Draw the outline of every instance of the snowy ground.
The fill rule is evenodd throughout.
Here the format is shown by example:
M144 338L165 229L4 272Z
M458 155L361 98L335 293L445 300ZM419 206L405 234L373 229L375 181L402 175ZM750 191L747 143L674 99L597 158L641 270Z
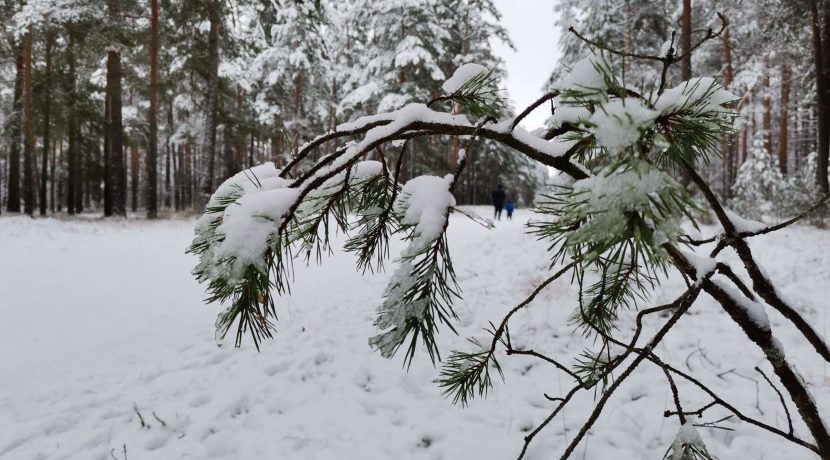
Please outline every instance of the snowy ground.
M252 459L515 459L525 433L546 416L553 406L542 394L561 395L571 382L553 369L525 357L503 357L507 384L499 382L486 400L476 400L467 408L452 407L432 382L438 372L425 360L417 360L408 373L401 369L401 359L385 360L367 348L374 313L387 275L362 277L355 273L351 256L341 254L324 261L323 267L299 270L293 295L279 303L279 335L258 353L249 345L240 350L215 347L212 328L218 307L202 305L204 291L188 274L195 260L182 252L191 238L192 221L62 221L4 217L0 219L0 457L4 459L124 459L124 447L130 460L191 458ZM458 303L461 337L441 334L444 349L459 346L522 299L548 273L544 245L522 233L522 223L530 216L520 209L514 222L502 222L492 232L454 215L450 227L450 242L465 299ZM777 396L752 369L756 364L767 370L766 362L708 297L703 297L656 352L682 369L690 368L748 414L787 427ZM587 459L660 459L678 429L676 420L662 418L663 409L673 408L662 372L645 366L623 385L575 457ZM821 331L826 330L830 279L830 232L804 227L752 241L769 273ZM548 288L512 326L513 340L567 360L584 345L565 320L574 308L574 291L564 279ZM813 459L817 456L749 426L729 421L722 424L736 431L700 429L711 451L721 459ZM830 414L828 367L775 315L771 315L774 329L826 414ZM587 393L536 438L527 459L556 458L580 425L593 400ZM709 402L703 395L684 385L680 387L684 405L689 410ZM682 290L680 280L672 279L655 294L655 303L670 300ZM726 414L718 409L707 412L703 421L717 420ZM797 425L796 432L809 440L805 427ZM654 331L659 321L653 317L647 330Z

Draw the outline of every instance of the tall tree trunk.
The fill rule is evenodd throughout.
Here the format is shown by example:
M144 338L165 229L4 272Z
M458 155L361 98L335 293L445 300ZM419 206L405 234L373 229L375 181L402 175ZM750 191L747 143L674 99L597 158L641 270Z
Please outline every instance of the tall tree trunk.
M830 0L824 0L822 10L824 13L824 24L822 32L822 40L823 68L824 98L823 107L824 111L823 128L823 154L825 166L822 182L825 191L829 190L827 167L830 154Z
M77 103L76 82L77 77L76 73L75 50L74 40L70 33L67 48L67 66L69 70L67 78L65 82L66 86L65 90L68 99L67 130L68 138L67 143L66 164L67 176L65 184L67 211L70 215L75 214L75 194L77 185L77 122L75 115Z
M235 147L234 174L244 169L245 159L245 129L243 129L243 91L241 86L237 84L236 99L235 135L234 138L236 145Z
M124 150L123 146L124 136L122 113L121 61L119 50L111 46L107 51L107 92L109 96L109 116L108 123L110 142L110 175L106 178L110 183L112 202L112 214L126 216L126 194ZM111 21L115 22L119 13L117 0L109 0L109 12Z
M35 197L34 171L35 153L33 108L32 50L33 40L33 29L31 25L24 39L24 78L23 101L24 129L24 175L23 182L24 204L24 212L31 217L34 213Z
M105 108L104 112L105 126L103 130L103 135L104 143L103 147L104 179L104 216L112 216L113 212L113 190L114 184L112 184L110 179L112 175L112 158L111 147L112 149L110 122L111 114L110 116L111 105L109 91L105 96Z
M217 146L218 111L219 91L219 76L218 72L219 62L219 40L221 15L220 10L221 4L220 0L214 0L209 7L209 19L210 25L208 41L209 51L209 70L207 94L207 115L208 123L203 153L205 157L202 162L202 170L200 175L201 187L201 206L206 205L213 191L214 168Z
M175 187L178 183L178 177L175 171L176 152L171 145L170 140L171 135L173 132L173 117L172 98L168 98L167 111L167 136L165 140L166 161L165 182L165 190L166 194L165 199L165 206L170 209L172 196L171 187ZM172 170L172 178L175 182L175 184L171 184L171 168Z
M295 83L294 100L295 108L293 123L293 128L294 132L292 150L292 158L296 157L298 153L300 137L300 129L301 131L300 121L302 117L302 104L303 82L303 74L298 72L295 78ZM319 158L315 158L316 161Z
M818 147L817 170L817 182L824 193L830 192L830 183L828 183L828 156L830 156L830 103L828 93L830 89L830 70L826 67L830 67L830 59L825 60L830 54L830 50L824 50L825 44L830 45L830 13L824 12L825 19L824 32L820 22L821 18L819 14L819 3L823 8L827 2L820 0L810 0L811 16L811 29L813 41L817 93L816 97L817 107L817 138Z
M762 90L763 94L762 99L762 108L763 112L762 117L763 144L767 153L773 155L772 144L771 113L772 112L770 92L770 80L769 75L770 69L768 65L764 65L764 74L762 78Z
M54 214L56 211L56 206L57 204L55 199L56 197L56 165L57 157L61 149L56 149L53 144L50 159L50 187L49 191L50 201L50 211Z
M722 179L723 191L725 198L730 196L732 180L734 174L733 170L736 147L734 140L731 142L727 136L723 136L721 140L721 149L723 161L722 174ZM733 71L731 50L729 25L727 25L722 36L722 45L723 51L722 55L723 65L723 84L726 89L730 89L733 81Z
M151 0L151 31L150 88L150 104L148 116L149 129L148 144L145 169L146 178L145 188L147 215L150 219L157 218L158 212L157 180L158 138L157 116L158 108L158 65L159 43L159 9L158 0ZM167 157L167 185L169 185L169 151Z
M130 157L131 187L131 209L133 212L137 212L138 206L138 188L140 174L138 148L135 142L130 142Z
M74 151L75 172L74 191L74 201L73 205L76 213L81 213L83 210L83 196L84 176L85 174L83 162L83 152L81 140L82 138L82 130L80 125L77 121L75 124Z
M788 172L788 129L789 107L791 84L791 72L788 63L783 63L781 69L781 106L779 132L778 158L781 171L785 176Z
M681 23L681 43L682 53L684 54L688 53L691 49L692 44L691 40L692 28L692 13L691 0L683 0ZM684 81L691 79L691 55L689 52L683 59L681 63L681 79Z
M43 146L42 155L40 192L39 209L41 217L46 215L47 205L47 185L49 156L50 150L50 119L51 93L51 53L55 34L51 30L46 36L45 59L45 65L43 110Z
M21 43L18 48L16 60L16 72L12 111L10 119L10 132L11 142L9 155L7 209L10 212L20 212L21 208L20 205L21 200L20 187L20 158L23 92L24 60L24 45Z

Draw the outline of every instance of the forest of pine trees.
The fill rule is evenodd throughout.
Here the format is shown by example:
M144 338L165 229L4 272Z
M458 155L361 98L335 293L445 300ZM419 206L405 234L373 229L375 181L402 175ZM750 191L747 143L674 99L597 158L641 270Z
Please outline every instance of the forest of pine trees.
M721 195L738 207L751 198L743 193L747 188L736 184L742 166L748 161L758 163L753 157L767 155L777 172L745 167L743 182L757 182L771 174L780 176L777 186L782 195L765 199L778 202L780 208L789 208L784 191L801 186L800 193L816 195L828 191L828 152L830 148L830 0L762 0L751 2L736 0L633 0L617 1L595 0L556 1L562 35L561 45L565 63L574 62L588 50L586 43L570 31L571 27L582 35L610 48L636 53L655 55L664 50L663 43L672 39L678 55L700 41L710 29L715 32L725 27L719 39L705 42L669 76L669 81L683 81L693 75L714 77L741 98L735 133L723 142L721 159L707 166L707 177ZM661 71L659 65L649 65L649 61L633 59L627 65L627 71L643 81L649 81ZM552 76L551 81L568 69L559 66ZM640 81L628 81L628 85L639 86Z
M283 166L304 141L355 116L398 108L410 101L425 102L441 94L441 83L464 62L475 62L504 72L503 63L491 50L493 40L509 41L492 0L359 0L339 1L247 0L141 1L94 0L3 0L0 35L0 202L3 211L33 214L99 212L107 216L143 211L151 218L161 212L200 209L219 182L244 168L267 161ZM669 39L680 53L721 24L718 12L728 21L722 39L706 42L670 76L670 83L694 74L715 76L742 98L736 133L723 141L722 159L707 166L709 178L718 178L717 191L727 199L743 191L734 187L743 163L762 153L772 156L785 190L791 180L811 189L828 191L827 169L830 140L830 0L764 0L748 5L738 0L572 0L551 1L560 18L562 57L551 82L586 52L586 45L567 28L611 48L655 55ZM489 143L480 148L456 192L461 203L484 203L495 183L507 183L522 200L529 203L547 173L501 147ZM403 178L445 171L459 143L435 136L414 142L404 158ZM636 60L627 64L630 73L648 81L660 69Z
M275 0L122 1L116 0L4 0L0 15L0 121L4 134L0 142L0 203L4 211L32 214L101 212L106 216L145 212L152 219L161 211L200 209L218 184L243 168L271 160L282 166L305 141L353 117L399 107L410 101L424 102L440 94L443 81L464 62L476 62L503 72L503 62L490 51L490 40L509 40L491 0L351 0L347 2ZM488 202L489 192L497 182L510 182L513 193L528 203L547 172L504 149L490 144L472 158L471 174L459 185L459 202ZM433 138L413 143L404 161L403 177L444 170L459 145Z

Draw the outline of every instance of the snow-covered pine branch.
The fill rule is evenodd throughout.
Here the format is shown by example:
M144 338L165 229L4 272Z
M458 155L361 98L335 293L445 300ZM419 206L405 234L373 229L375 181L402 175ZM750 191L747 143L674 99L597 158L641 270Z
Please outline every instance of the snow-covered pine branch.
M752 341L763 351L814 437L814 444L759 422L755 425L818 452L830 454L830 437L805 386L796 377L756 295L793 322L820 351L824 342L771 287L744 241L744 226L725 210L695 169L718 154L718 142L732 127L735 97L712 79L696 78L664 91L662 81L633 90L619 77L620 62L600 53L581 61L542 100L553 100L557 110L552 129L528 133L511 118L470 120L474 117L500 113L500 103L492 91L492 72L467 63L445 85L446 94L434 101L452 101L466 113L445 112L414 102L392 111L360 117L306 143L282 172L267 164L246 172L219 187L197 228L192 251L200 256L196 277L208 283L211 299L231 303L216 325L220 337L237 321L237 346L248 329L257 341L270 335L278 296L288 292L292 259L316 251L318 261L330 247L329 233L335 228L350 235L345 248L357 254L359 270L379 267L387 256L390 238L403 238L407 243L387 286L375 323L380 332L369 343L389 358L408 342L405 360L411 362L420 341L433 361L441 356L435 338L440 324L454 330L453 300L460 295L445 234L456 201L452 190L464 170L465 156L444 176L418 175L399 186L402 151L393 170L381 147L427 135L464 136L479 137L503 144L540 163L560 170L559 183L536 209L543 218L533 224L532 231L549 241L551 268L564 264L563 270L544 283L491 330L492 346L471 338L476 350L452 352L437 381L455 401L465 403L491 386L490 369L501 370L493 352L503 346L509 355L528 355L554 365L577 382L548 418L526 437L522 457L531 441L579 391L594 389L603 396L562 457L567 458L601 414L606 401L643 362L663 367L680 408L682 398L670 376L673 369L655 354L656 347L703 290L715 298ZM516 348L511 340L509 317L529 304L541 289L566 272L579 287L578 307L571 320L596 342L569 366L538 351ZM707 259L678 249L689 242L680 224L694 221L707 209L720 219L725 234ZM648 308L652 292L672 266L689 279L689 290L671 304ZM666 458L708 458L707 450L678 408L681 429ZM753 282L751 289L717 256L727 245L736 248ZM645 344L639 343L643 316L673 309L673 314ZM629 342L619 335L620 311L639 310L636 332ZM707 200L702 207L673 176L678 170L687 175ZM341 145L307 169L300 166L325 144L335 142ZM611 383L611 377L625 362L630 364ZM366 160L377 149L382 161Z

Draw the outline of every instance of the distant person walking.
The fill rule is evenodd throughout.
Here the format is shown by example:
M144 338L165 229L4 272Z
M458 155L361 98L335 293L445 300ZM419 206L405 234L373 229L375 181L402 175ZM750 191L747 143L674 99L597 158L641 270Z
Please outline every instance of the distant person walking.
M505 209L507 213L507 219L512 221L512 217L514 209L514 204L512 200L508 200L505 205Z
M499 184L495 190L491 194L492 201L494 208L494 219L500 220L506 197L506 194L501 184Z

